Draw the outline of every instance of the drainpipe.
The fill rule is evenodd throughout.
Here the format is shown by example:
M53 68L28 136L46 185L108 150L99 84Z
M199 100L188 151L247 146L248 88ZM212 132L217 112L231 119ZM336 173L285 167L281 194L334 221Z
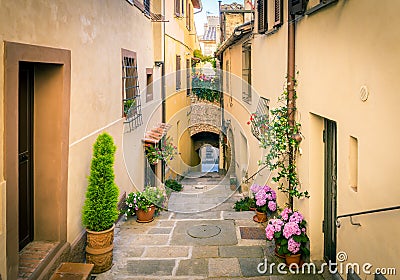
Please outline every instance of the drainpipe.
M166 123L166 92L165 71L166 51L165 45L166 41L165 39L166 37L166 23L164 19L163 24L163 57L162 70L161 68L162 74L162 78L161 82L162 90L161 88L162 108L162 123ZM166 161L162 160L161 171L161 183L165 182L165 162ZM165 8L165 0L163 0L163 15L165 16L166 9Z
M289 10L288 15L288 50L287 73L287 84L288 96L287 101L288 119L288 123L291 128L293 128L295 124L296 103L295 88L295 15L292 15ZM293 147L289 146L289 166L291 166L295 159L295 152ZM293 210L293 197L289 195L289 204L291 209ZM294 186L288 181L288 186L289 190L292 190ZM288 137L292 137L289 134Z

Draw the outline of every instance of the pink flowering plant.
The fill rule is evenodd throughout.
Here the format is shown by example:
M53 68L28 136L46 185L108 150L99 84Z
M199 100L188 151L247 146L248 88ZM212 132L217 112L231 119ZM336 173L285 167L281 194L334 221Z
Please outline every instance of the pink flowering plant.
M163 160L167 162L174 159L174 157L178 154L177 149L177 147L173 144L172 139L173 138L168 137L165 139L161 140L159 145L150 145L146 147L146 156L148 160L149 163L155 165L158 161L159 160Z
M306 222L304 218L300 212L296 211L293 212L290 208L285 208L278 217L277 219L271 219L268 224L265 230L267 240L271 241L274 239L278 249L278 254L283 255L290 255L301 254L307 257L310 253L307 244L309 239L306 233Z
M133 192L128 194L125 202L126 206L122 212L127 216L133 216L136 211L140 209L148 212L150 207L154 205L157 210L163 207L164 199L165 201L165 196L164 192L160 189L155 187L146 186L144 191Z
M266 213L271 215L275 213L277 210L276 196L276 192L266 185L262 186L256 185L255 184L251 186L251 191L253 192L255 200L256 206L256 211Z

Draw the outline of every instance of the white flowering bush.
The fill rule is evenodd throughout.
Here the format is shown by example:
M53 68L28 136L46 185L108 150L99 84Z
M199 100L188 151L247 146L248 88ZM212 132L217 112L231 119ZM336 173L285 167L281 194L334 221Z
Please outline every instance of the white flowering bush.
M161 208L165 199L165 194L161 189L154 187L147 186L143 192L135 192L129 193L127 197L125 202L126 206L123 211L125 215L129 216L133 216L138 209L143 210L148 213L150 207L154 205L157 210Z

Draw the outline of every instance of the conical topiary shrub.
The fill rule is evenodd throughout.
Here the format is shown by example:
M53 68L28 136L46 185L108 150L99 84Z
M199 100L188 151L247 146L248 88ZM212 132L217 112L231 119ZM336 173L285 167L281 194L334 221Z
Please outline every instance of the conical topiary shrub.
M116 147L111 136L107 132L98 136L93 148L93 155L86 198L83 208L82 222L86 226L87 234L86 261L95 265L92 273L101 273L111 268L112 262L114 223L117 219L119 213L117 209L119 191L114 181L114 160Z
M88 189L87 190L85 203L83 209L83 223L90 231L102 231L111 228L118 217L117 203L118 203L119 190L114 181L114 160L116 147L111 136L104 132L103 134L99 135L93 147L93 158L92 158Z

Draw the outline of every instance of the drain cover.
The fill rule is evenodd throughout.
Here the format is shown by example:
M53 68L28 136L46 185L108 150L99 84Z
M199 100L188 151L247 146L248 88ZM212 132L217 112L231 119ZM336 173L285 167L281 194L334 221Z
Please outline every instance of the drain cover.
M187 230L188 235L195 238L209 238L217 235L221 232L221 228L217 226L213 225L196 225L198 226L194 226Z

